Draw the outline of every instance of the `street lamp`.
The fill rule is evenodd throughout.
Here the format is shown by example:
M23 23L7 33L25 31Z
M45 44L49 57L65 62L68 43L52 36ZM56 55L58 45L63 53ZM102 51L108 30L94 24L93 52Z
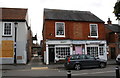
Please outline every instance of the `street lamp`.
M14 23L15 29L15 36L14 43L15 41L14 46L14 64L18 63L16 61L16 45L17 33L17 29L18 23L16 22Z

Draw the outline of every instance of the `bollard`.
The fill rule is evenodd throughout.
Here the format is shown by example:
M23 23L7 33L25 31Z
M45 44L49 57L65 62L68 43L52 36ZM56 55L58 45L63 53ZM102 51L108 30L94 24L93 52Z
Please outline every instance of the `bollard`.
M67 78L71 78L71 71L69 69L67 72Z
M115 68L116 72L116 78L119 78L119 67L117 67Z

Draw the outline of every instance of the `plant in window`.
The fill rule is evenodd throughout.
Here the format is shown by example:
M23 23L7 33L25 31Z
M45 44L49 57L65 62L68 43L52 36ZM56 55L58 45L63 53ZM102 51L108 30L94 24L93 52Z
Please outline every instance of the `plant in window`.
M65 24L62 22L56 22L56 36L59 37L64 37L65 33L64 31L65 29L64 30Z
M114 7L114 12L113 12L117 18L117 20L120 20L120 0L118 3L117 1Z

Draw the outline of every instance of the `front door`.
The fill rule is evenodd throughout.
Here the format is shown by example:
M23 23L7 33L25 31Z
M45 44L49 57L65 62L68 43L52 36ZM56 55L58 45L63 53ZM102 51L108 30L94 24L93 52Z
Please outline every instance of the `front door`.
M115 53L116 53L115 48L116 47L111 47L111 59L115 59L116 58Z
M54 63L55 55L54 48L49 48L49 61L50 63Z

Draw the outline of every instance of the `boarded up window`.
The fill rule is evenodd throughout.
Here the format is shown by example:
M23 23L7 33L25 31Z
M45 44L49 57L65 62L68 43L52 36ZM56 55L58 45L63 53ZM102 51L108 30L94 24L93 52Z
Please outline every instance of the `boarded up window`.
M82 38L83 37L82 32L82 24L80 23L74 23L74 28L73 26L74 30L73 28L74 31L73 34L75 38Z
M3 40L2 43L2 55L0 55L0 57L13 57L14 55L14 42L10 40Z
M2 56L2 45L0 41L0 56Z

